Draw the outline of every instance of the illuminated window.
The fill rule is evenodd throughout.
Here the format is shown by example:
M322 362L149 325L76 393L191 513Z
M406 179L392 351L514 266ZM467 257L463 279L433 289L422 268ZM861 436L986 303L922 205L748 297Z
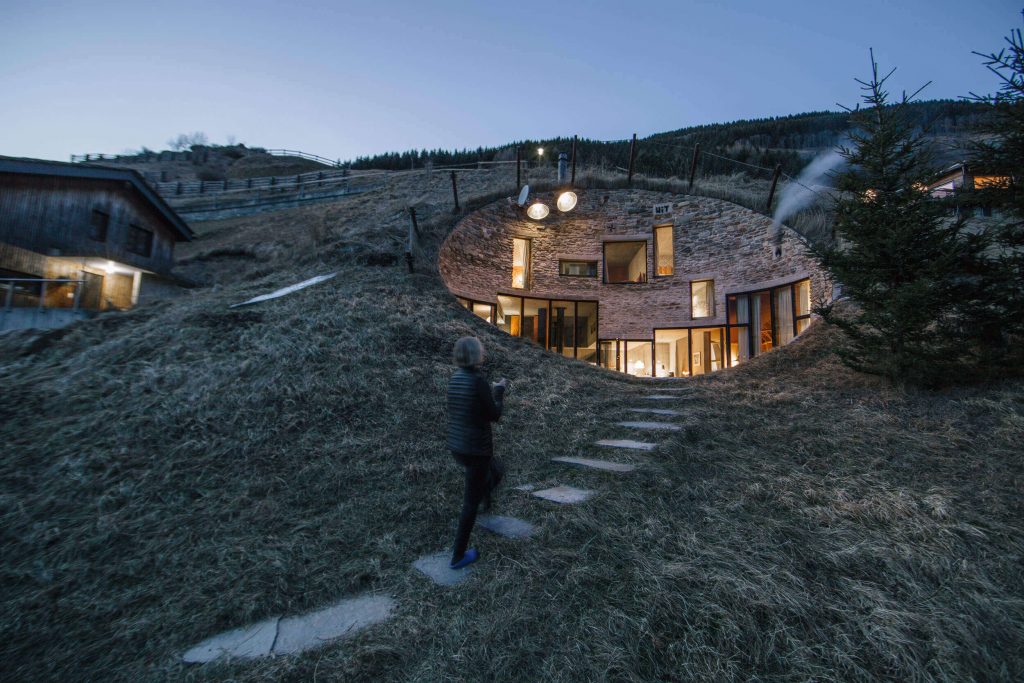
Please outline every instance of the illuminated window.
M604 246L605 283L642 283L647 281L647 241L606 242Z
M654 227L655 247L656 269L655 271L657 276L665 276L672 275L674 271L673 225L665 225Z
M689 329L660 329L655 331L655 353L654 374L658 377L685 377L690 375Z
M567 260L559 260L559 272L560 276L580 277L597 277L598 271L597 261Z
M612 340L603 340L599 342L600 364L604 368L617 371L620 370L619 363L619 345L618 341Z
M715 316L715 293L713 280L691 281L691 318L695 319Z
M513 238L513 245L512 274L512 288L525 289L529 288L531 275L531 270L530 266L531 258L531 245L529 239Z
M498 327L507 333L514 336L519 336L521 329L521 320L523 299L519 297L500 295L497 298L495 320Z
M652 344L650 340L644 341L627 341L623 342L625 349L625 372L632 375L644 377L648 377L652 376Z
M794 284L795 295L796 331L797 335L801 333L810 325L811 301L810 280L805 280Z

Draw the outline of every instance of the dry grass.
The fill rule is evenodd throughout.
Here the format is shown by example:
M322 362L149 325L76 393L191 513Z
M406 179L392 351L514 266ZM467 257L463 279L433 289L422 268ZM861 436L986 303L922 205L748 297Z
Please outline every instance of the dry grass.
M448 177L437 175L381 195L200 226L206 232L184 252L187 274L209 284L185 298L97 318L56 334L0 336L2 558L0 677L12 680L411 680L415 681L1012 680L1024 676L1024 620L1021 443L1024 439L1024 388L1019 381L933 393L903 393L841 367L830 353L832 333L815 326L796 343L735 370L692 381L683 430L646 467L627 477L567 469L548 461L554 455L593 455L589 441L618 433L608 424L643 390L639 382L547 354L472 317L445 291L429 259L451 221ZM497 438L513 483L554 482L597 488L601 495L582 506L561 509L508 490L500 508L539 524L540 535L527 543L477 535L484 559L468 584L441 591L409 569L413 558L448 545L460 494L458 473L444 450L443 401L451 343L462 334L478 334L490 352L489 371L515 382ZM275 614L296 613L367 589L392 593L399 601L397 617L348 641L298 657L188 668L178 662L182 650L215 632ZM374 254L401 252L410 202L418 204L428 233L417 273L369 265ZM342 273L330 283L252 308L228 311L227 305L330 269ZM490 191L508 179L482 174L466 181L464 197Z

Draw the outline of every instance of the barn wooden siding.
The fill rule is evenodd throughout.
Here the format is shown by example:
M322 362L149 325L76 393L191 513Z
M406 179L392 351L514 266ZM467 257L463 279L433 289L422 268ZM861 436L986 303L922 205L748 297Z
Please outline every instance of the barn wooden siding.
M163 217L127 182L66 177L0 173L0 242L50 256L92 257L106 259L164 275L169 274L173 264L174 233ZM133 224L154 233L151 256L147 257L126 250L129 228ZM105 242L89 239L93 209L107 213L110 218ZM0 268L17 269L0 261Z

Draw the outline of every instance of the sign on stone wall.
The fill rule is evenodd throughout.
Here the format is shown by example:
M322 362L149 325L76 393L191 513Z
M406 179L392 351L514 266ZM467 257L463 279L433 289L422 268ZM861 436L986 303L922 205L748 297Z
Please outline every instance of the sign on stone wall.
M665 203L661 204L657 204L653 205L653 216L658 217L667 216L671 214L671 203Z

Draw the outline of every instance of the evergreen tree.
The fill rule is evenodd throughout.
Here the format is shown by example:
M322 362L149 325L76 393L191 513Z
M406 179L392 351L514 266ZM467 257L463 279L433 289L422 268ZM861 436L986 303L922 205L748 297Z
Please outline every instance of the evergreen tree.
M889 377L895 381L932 385L958 379L964 369L978 364L977 329L966 323L965 312L982 304L985 292L977 272L984 269L985 237L967 231L962 220L949 217L943 205L931 199L924 185L936 175L930 147L910 111L912 95L891 104L885 86L893 71L882 77L871 53L871 80L861 81L863 105L849 111L852 127L848 144L839 150L849 164L836 178L838 188L845 192L836 204L836 244L816 247L823 266L842 287L852 306L831 304L817 309L824 319L845 331L847 340L839 355L854 369Z
M988 54L974 53L983 58L985 66L1000 78L1001 86L995 95L978 96L972 94L972 98L984 104L989 114L978 127L983 137L972 145L969 167L974 173L999 180L978 186L963 199L996 208L1002 220L986 221L984 226L995 243L995 257L988 273L992 287L999 289L1003 294L999 319L991 324L999 326L1009 362L1019 362L1020 355L1016 353L1024 342L1021 338L1024 334L1024 190L1021 186L1024 181L1024 40L1020 29L1015 29L1005 38L1006 46L998 52Z

